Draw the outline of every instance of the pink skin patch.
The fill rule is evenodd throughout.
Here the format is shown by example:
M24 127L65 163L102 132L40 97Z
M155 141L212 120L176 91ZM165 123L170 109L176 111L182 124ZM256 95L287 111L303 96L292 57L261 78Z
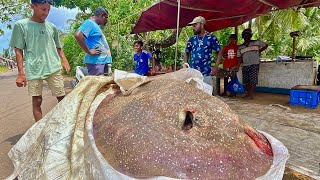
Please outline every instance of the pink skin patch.
M265 153L271 156L273 156L272 147L271 149L271 144L269 142L262 134L254 132L252 129L246 128L246 132L245 133L253 140L257 147L263 151Z
M190 107L186 107L185 110L186 111L188 111L192 113L193 114L194 114L198 112L195 108Z

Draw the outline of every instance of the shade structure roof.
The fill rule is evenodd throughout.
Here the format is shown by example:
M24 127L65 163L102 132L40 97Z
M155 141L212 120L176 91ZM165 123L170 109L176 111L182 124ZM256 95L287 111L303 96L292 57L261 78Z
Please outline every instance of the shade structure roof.
M285 9L293 7L313 7L320 6L320 0L180 0L180 12L179 27L183 27L193 20L194 17L199 16L203 16L207 21L205 27L207 31L211 32L225 28L232 27L242 24L256 17L267 13L274 9ZM134 28L133 27L132 33L138 33L158 30L171 29L175 29L177 25L178 5L177 0L163 0L155 4L143 12Z

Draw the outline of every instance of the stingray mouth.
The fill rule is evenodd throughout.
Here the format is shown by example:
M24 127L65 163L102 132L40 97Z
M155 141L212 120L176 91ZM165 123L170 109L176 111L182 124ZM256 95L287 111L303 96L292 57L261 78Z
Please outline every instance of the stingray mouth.
M183 119L182 130L189 130L193 128L193 126L194 116L192 112L188 111L183 111L185 112L182 112L181 117L182 121Z

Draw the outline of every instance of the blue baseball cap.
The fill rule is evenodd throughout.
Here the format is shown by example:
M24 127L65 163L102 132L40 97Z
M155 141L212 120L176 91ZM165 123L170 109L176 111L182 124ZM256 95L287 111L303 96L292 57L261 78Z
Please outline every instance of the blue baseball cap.
M36 4L49 3L51 5L53 5L54 1L55 0L31 0L31 4Z

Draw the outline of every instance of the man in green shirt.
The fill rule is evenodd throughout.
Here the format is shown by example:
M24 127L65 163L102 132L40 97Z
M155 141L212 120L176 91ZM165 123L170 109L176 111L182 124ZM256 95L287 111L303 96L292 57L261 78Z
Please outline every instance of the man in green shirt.
M59 34L57 28L51 23L46 21L53 0L31 0L31 7L33 11L33 16L30 18L24 19L17 21L14 27L10 43L11 47L15 48L16 58L18 66L18 75L16 81L16 85L19 87L26 86L28 81L28 94L32 96L33 114L36 121L40 120L42 117L42 112L41 108L42 98L43 80L47 81L53 95L57 97L58 101L61 101L65 95L63 79L61 72L62 66L69 74L70 68L69 64L64 54L59 38ZM25 60L25 72L23 65L23 60Z

